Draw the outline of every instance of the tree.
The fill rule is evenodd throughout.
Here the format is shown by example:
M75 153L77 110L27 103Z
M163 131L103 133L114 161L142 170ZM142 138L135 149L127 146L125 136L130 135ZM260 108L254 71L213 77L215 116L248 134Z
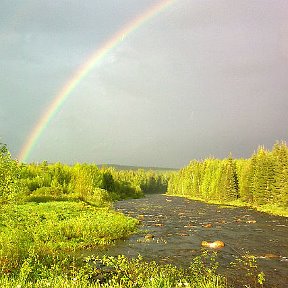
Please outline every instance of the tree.
M236 165L232 157L232 154L230 154L230 155L226 161L225 160L225 165L226 175L225 184L227 199L231 200L235 200L239 198L239 185L236 167Z
M275 178L273 190L273 199L275 203L285 206L288 206L288 148L285 142L280 142L282 143L277 142L274 146L272 151L273 161L275 162L274 171L275 175L274 178Z
M116 191L115 190L115 185L113 177L110 171L106 171L103 173L103 177L102 186L101 188L106 190L110 192Z
M11 155L6 145L1 143L0 144L0 202L6 202L17 199L16 197L22 196L22 192L25 192L20 180L20 169L17 162L11 158Z
M272 191L274 184L274 166L273 159L268 151L263 148L265 147L261 146L258 149L256 156L255 168L253 182L253 193L254 203L259 205L273 202L273 196Z
M239 189L239 196L242 201L247 202L251 204L253 203L253 191L251 187L251 184L253 180L254 174L253 166L251 158L246 160L241 159L243 160L237 160L237 170Z

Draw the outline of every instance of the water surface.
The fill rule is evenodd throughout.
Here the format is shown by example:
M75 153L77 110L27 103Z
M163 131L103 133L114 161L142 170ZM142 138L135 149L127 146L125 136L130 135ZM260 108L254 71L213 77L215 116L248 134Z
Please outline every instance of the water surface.
M154 194L141 199L126 200L115 203L115 209L133 217L137 218L141 221L140 232L126 240L118 241L115 246L108 249L105 254L114 255L123 254L129 257L136 257L140 254L147 260L154 260L159 262L185 266L189 265L193 257L201 253L201 241L212 242L219 239L225 243L225 247L219 250L217 259L220 263L221 272L237 276L238 272L231 271L229 263L242 255L248 254L256 256L258 268L266 274L267 279L265 287L288 287L288 218L278 216L274 216L247 208L215 205L178 197ZM154 238L149 240L144 237L148 234L152 234Z

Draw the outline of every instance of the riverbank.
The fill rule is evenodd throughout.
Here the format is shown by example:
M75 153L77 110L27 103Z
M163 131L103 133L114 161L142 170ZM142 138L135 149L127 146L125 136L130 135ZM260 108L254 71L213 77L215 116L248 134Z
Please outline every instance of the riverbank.
M178 195L174 195L166 194L170 196L181 197L186 198L191 200L200 201L204 203L211 204L223 205L227 206L242 207L251 208L259 212L262 212L267 213L271 215L279 216L288 217L288 208L286 207L280 207L279 205L271 204L266 204L255 206L257 205L252 205L248 203L241 201L242 200L224 201L210 200L194 197Z
M211 260L209 255L201 255L192 263L190 268L184 269L168 264L159 265L152 261L146 261L140 257L130 258L121 255L121 251L114 257L99 256L99 251L103 251L103 247L109 250L116 246L115 241L122 241L136 231L139 221L120 212L114 211L109 203L98 205L77 199L65 198L38 197L36 202L27 202L2 205L0 211L0 287L5 288L26 287L36 288L45 287L64 288L76 287L88 288L97 287L148 287L152 288L161 287L174 287L181 286L198 288L203 287L228 288L225 276L219 275L216 271L217 264ZM81 256L81 251L87 253L85 257Z
M31 202L19 204L10 204L2 205L0 211L0 269L11 273L18 270L22 266L26 259L32 255L41 258L53 257L63 253L70 253L82 249L90 249L99 245L113 243L115 240L127 237L136 230L138 222L137 220L114 211L108 207L96 207L81 201L50 201L39 203Z

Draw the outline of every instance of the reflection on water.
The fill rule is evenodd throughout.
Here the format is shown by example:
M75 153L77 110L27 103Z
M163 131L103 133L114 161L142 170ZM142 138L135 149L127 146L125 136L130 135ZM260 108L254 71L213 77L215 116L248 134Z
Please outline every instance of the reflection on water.
M227 271L230 262L235 260L235 258L245 254L254 255L257 259L258 267L263 270L269 280L266 287L288 287L288 244L287 240L288 230L288 219L284 217L273 216L245 208L233 208L222 205L213 205L178 197L171 197L164 195L150 195L142 199L121 201L115 204L115 209L140 220L141 224L139 233L123 241L119 241L112 247L102 253L113 255L123 254L130 257L135 257L140 254L147 260L155 260L159 262L187 266L193 257L200 254L202 241L212 242L218 240L224 241L225 246L219 250L218 259L223 271ZM154 237L145 237L148 233Z

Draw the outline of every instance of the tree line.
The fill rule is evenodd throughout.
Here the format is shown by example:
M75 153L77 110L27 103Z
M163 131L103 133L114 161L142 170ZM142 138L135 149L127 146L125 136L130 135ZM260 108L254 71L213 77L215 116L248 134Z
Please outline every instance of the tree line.
M137 198L141 197L146 193L165 193L167 189L169 173L153 171L148 171L141 169L133 171L119 170L109 167L104 167L98 168L95 164L79 163L71 166L59 163L48 164L46 160L41 163L33 163L29 164L19 163L11 157L6 145L0 144L0 202L7 202L21 198L29 197L34 199L46 197L54 198L77 197L81 200L112 201L128 198Z
M276 143L271 151L264 148L264 146L259 146L256 152L248 159L233 159L231 153L227 158L222 160L213 158L208 158L201 161L192 160L189 164L177 173L171 175L168 185L168 194L186 196L206 200L215 200L225 202L239 199L247 203L254 205L273 204L284 207L288 207L288 150L286 142L282 141Z
M78 163L71 166L60 163L48 164L47 162L26 164L18 162L12 158L6 145L0 144L0 203L15 201L27 197L37 199L37 197L57 198L74 197L87 201L93 199L97 202L113 201L121 199L142 197L146 193L167 193L171 195L178 195L207 200L215 200L223 202L238 200L254 205L271 204L288 207L288 149L285 141L275 143L271 152L260 145L255 153L248 159L233 159L231 154L225 159L208 158L200 161L194 160L187 166L177 172L167 172L147 171L142 169L136 170L119 170L109 167L98 167L94 164Z

